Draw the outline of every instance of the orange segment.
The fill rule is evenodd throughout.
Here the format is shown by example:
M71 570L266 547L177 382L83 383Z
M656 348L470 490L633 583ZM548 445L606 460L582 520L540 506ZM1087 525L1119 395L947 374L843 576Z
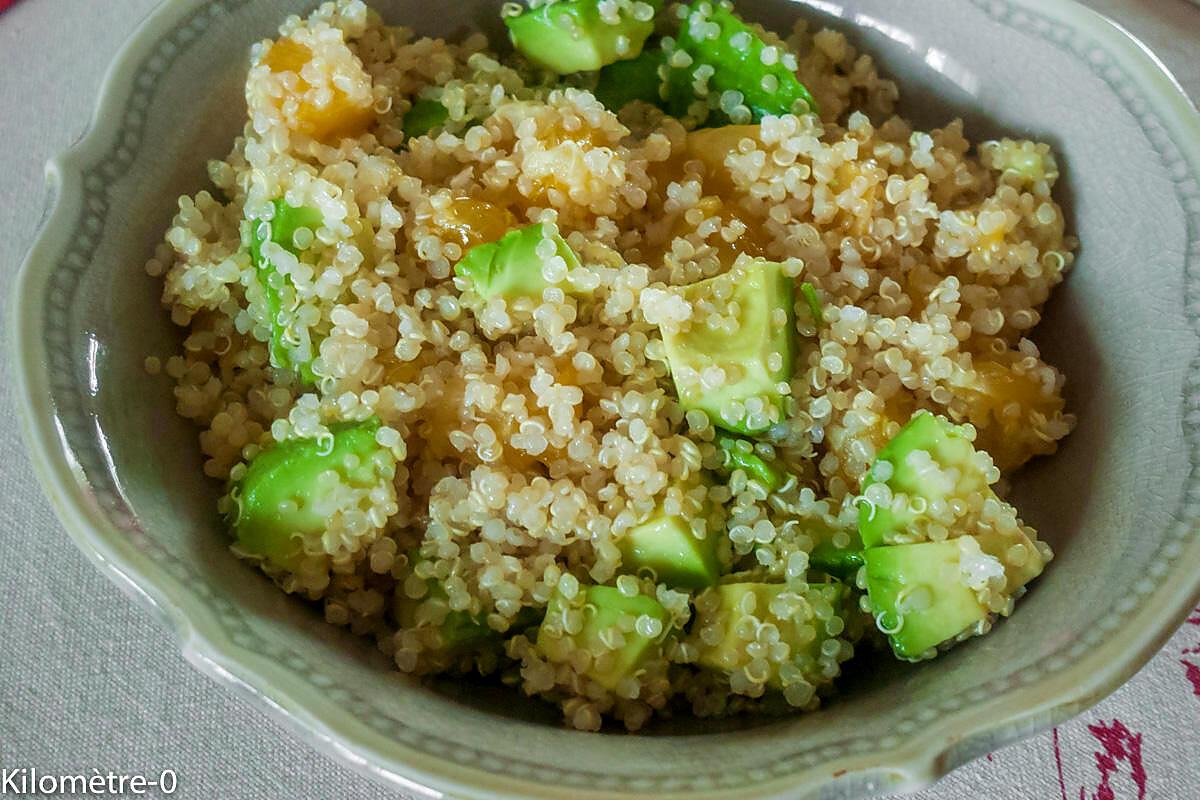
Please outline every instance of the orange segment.
M724 228L739 222L745 229L743 233L732 241L728 241L718 232L708 237L707 242L716 249L719 260L725 265L731 265L742 252L755 257L765 257L767 245L770 239L755 221L748 219L738 210L721 198L713 196L705 196L697 205L704 212L706 217L719 216L722 220Z
M899 430L901 425L910 418L914 404L909 393L903 391L885 403L882 409L857 409L855 413L861 418L866 416L866 424L855 422L852 429L847 428L848 419L842 415L827 427L824 449L837 457L837 468L825 477L830 480L840 480L845 490L856 492L864 475L873 462L874 456L869 460L863 460L859 454L860 442L865 441L871 443L871 453L878 453Z
M389 355L386 361L382 379L382 385L391 385L410 384L416 381L421 368L416 361L401 361Z
M290 38L281 38L270 47L262 60L274 74L293 72L298 80L296 91L298 104L292 124L295 131L322 142L333 142L345 137L357 137L366 131L375 120L375 110L369 105L362 105L355 102L336 86L332 88L331 96L326 104L319 106L312 102L313 87L301 75L302 70L314 55L309 47Z
M599 189L588 163L588 156L595 151L613 149L620 140L619 134L613 130L595 128L583 120L568 130L563 119L555 117L542 117L536 120L537 124L533 135L523 134L518 138L513 156L521 165L522 175L517 187L522 197L517 203L523 207L546 204L553 191L568 195L574 189L593 187Z
M456 430L470 430L476 422L486 422L493 430L502 450L497 463L516 471L529 473L538 469L540 464L563 458L563 452L552 446L536 457L514 447L511 443L512 437L520 432L520 423L508 414L498 410L481 414L476 408L467 409L465 402L466 381L460 376L439 366L421 367L414 362L397 362L387 367L384 380L391 384L418 382L426 393L426 403L412 427L416 436L409 444L411 453L422 452L426 459L445 461L461 460L476 464L482 463L473 447L460 452L451 441L450 432ZM526 395L528 409L537 410L536 402L531 391L526 388L504 385L504 393L514 392Z
M706 187L722 195L726 195L734 189L732 174L724 161L729 154L738 152L739 143L746 137L758 143L760 134L759 125L730 125L722 127L696 130L688 133L685 140L684 155L687 160L698 160L703 163L706 171Z
M977 446L991 454L997 466L1004 471L1016 468L1034 456L1055 452L1056 443L1039 436L1033 423L1038 419L1051 419L1061 414L1065 402L1057 390L1048 390L1043 387L1040 368L1028 371L1019 370L1015 353L1010 359L977 361L974 366L978 384L969 388L965 396L969 420L978 430Z
M274 73L293 72L299 76L303 67L312 58L312 52L308 47L290 38L281 38L271 45L264 57L264 62Z
M445 213L445 217L436 221L435 225L445 231L452 233L464 250L479 244L497 241L516 225L516 218L507 208L485 201L462 197L453 200Z

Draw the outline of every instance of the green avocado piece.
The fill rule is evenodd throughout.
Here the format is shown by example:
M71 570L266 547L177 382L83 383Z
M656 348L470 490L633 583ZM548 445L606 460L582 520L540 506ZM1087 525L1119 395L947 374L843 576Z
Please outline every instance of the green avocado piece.
M840 548L827 540L817 544L811 552L809 558L809 563L812 568L827 575L851 582L865 562L861 542L853 542L845 548Z
M488 626L484 615L473 615L466 611L449 609L448 596L440 580L430 578L425 580L426 592L421 598L410 598L403 592L403 581L399 584L395 593L393 610L396 621L401 628L410 629L421 626L421 609L429 604L439 604L448 606L439 628L441 642L440 655L454 655L472 650L485 643L497 639L499 635ZM417 548L409 551L409 563L414 570L422 559Z
M699 589L715 584L721 572L721 565L718 553L720 531L709 530L705 539L699 539L694 535L688 518L678 515L666 515L660 510L647 521L629 530L620 543L625 571L636 574L646 570L652 571L656 580L674 588Z
M595 651L610 650L606 654L591 661L585 675L611 691L626 677L634 675L647 660L662 654L662 641L671 624L667 611L657 600L646 595L627 596L615 588L606 586L588 586L569 602L558 593L551 599L536 639L536 648L549 661L556 663L568 662L579 648ZM635 630L636 620L644 614L661 622L663 633L653 639L642 635ZM581 631L572 635L564 631L565 614L575 608L583 614ZM614 650L610 647L616 633L620 634L621 644Z
M303 555L300 538L318 534L325 530L329 512L327 496L344 486L367 490L390 482L394 476L396 461L391 451L376 442L375 435L381 424L376 417L361 422L330 425L331 439L296 439L277 443L261 451L250 462L244 475L231 489L236 508L230 523L238 543L245 552L261 557L281 569L294 569Z
M783 398L777 385L790 379L792 372L794 322L792 280L784 275L779 264L759 259L737 264L730 272L684 287L681 295L694 306L690 325L683 329L663 329L662 334L667 359L680 403L685 410L697 409L705 412L716 427L751 436L762 433L782 418ZM725 380L718 385L705 385L704 374L716 368L722 370Z
M482 615L476 616L461 610L448 610L438 628L442 645L438 653L445 655L459 654L473 650L484 644L499 640L500 635L489 627ZM439 582L428 580L429 589L424 597L416 600L403 595L402 591L397 591L394 608L397 622L403 628L414 628L419 626L418 610L427 604L446 604L446 595Z
M449 117L449 112L440 101L430 98L420 98L415 100L409 111L405 113L402 124L402 129L406 140L426 135L443 125Z
M394 597L393 610L396 621L401 628L410 629L421 626L421 609L429 604L439 604L447 606L447 610L438 629L442 646L436 650L439 656L457 656L495 644L499 644L505 635L491 628L487 623L485 614L473 615L467 611L448 609L448 596L441 581L432 578L425 580L427 591L423 597L415 599L404 595L402 582L398 587ZM521 609L508 628L508 632L516 632L536 624L542 616L537 609L527 607ZM414 549L408 556L414 568L421 559L418 551Z
M862 498L859 502L859 529L864 545L869 548L892 542L896 536L910 533L927 516L922 509L936 502L948 502L956 498L991 492L987 479L976 460L976 450L962 429L942 417L921 410L880 451L871 469L862 481ZM877 484L886 484L893 498L889 504L876 504L867 499L868 489ZM919 498L916 507L912 503Z
M283 308L282 289L287 282L263 252L264 246L269 240L296 256L299 252L294 243L295 233L302 227L315 232L324 223L320 212L312 208L289 206L282 197L272 201L273 214L270 219L250 218L246 224L251 259L266 296L271 335L269 345L269 356L272 366L297 372L305 384L311 385L315 383L310 361L296 362L286 344L287 322L281 319Z
M963 552L958 539L870 548L865 553L867 593L879 629L887 634L894 653L901 659L918 660L926 657L937 645L956 637L988 618L988 610L979 600L975 591L966 584L960 565Z
M782 583L743 582L722 584L708 590L696 599L697 617L688 639L698 648L697 666L725 674L750 666L754 658L747 650L758 628L765 624L774 625L779 632L779 641L789 646L790 651L785 662L793 667L781 674L782 663L767 661L766 685L774 689L782 689L799 677L814 685L830 682L824 675L821 663L823 643L831 638L814 611L814 603L827 603L839 617L844 613L845 588L841 583L810 584L799 594ZM714 641L704 630L715 627L720 633L720 638ZM780 604L791 607L791 613L784 617L778 613Z
M760 26L749 25L733 12L733 4L727 1L695 0L686 9L675 43L676 52L682 51L684 58L673 54L667 59L672 69L668 78L672 112L679 116L689 116L691 107L697 99L694 86L699 68L708 72L706 103L712 111L738 124L761 120L766 115L817 112L816 103L810 92L796 77L794 63L789 67L785 62L795 58L782 44L769 44L763 39ZM737 103L730 103L724 98L725 92L736 93ZM744 105L746 112L735 111Z
M664 62L664 53L657 49L645 49L637 58L614 62L599 71L594 96L607 108L615 113L631 102L640 101L654 105L661 105L661 90L663 82L659 72Z
M1023 528L1014 530L1000 531L992 529L982 530L973 535L983 552L997 559L1004 566L1006 577L1005 594L1012 595L1042 573L1046 563L1046 558Z
M550 232L545 223L536 223L508 232L499 241L477 245L469 249L454 268L455 274L468 281L476 294L486 299L497 295L511 300L520 297L541 298L543 289L549 286L543 274L543 258L538 252L539 245L546 240L553 242L554 253L565 261L567 270L578 268L581 262L560 234Z
M1052 180L1058 175L1058 166L1052 152L1044 145L1038 145L1030 141L1014 141L1009 139L987 143L981 150L987 148L990 152L991 169L997 172L1018 177L1024 182L1031 184L1047 180Z
M807 304L814 326L818 329L824 326L823 307L818 296L817 290L813 284L805 282L800 285L800 291Z
M470 648L477 644L497 639L497 633L487 626L486 621L461 611L450 611L443 623L441 633L446 646L453 648Z
M663 0L640 0L620 6L615 21L602 18L600 0L554 0L504 19L514 47L532 62L561 75L577 72L594 71L618 61L638 57L644 43L654 30L654 17Z
M769 491L775 491L786 482L785 471L774 462L768 462L756 453L753 441L718 431L714 439L714 443L723 455L724 461L723 469L727 474L737 469L743 470L748 478L759 482Z

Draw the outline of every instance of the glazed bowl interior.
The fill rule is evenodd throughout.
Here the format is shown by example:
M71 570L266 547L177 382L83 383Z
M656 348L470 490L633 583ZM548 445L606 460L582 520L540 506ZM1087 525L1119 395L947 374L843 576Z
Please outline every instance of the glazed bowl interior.
M933 662L912 666L870 653L853 666L842 691L817 714L714 722L678 717L635 737L565 731L554 709L493 686L446 681L424 684L397 674L371 644L325 625L317 610L285 595L231 555L214 504L221 488L204 477L194 428L175 415L168 379L146 376L143 358L174 354L181 339L159 304L160 282L142 271L173 214L177 197L206 187L205 160L225 156L245 117L241 90L250 43L271 34L282 18L316 4L282 0L176 3L183 30L153 50L124 95L115 97L84 149L67 160L82 173L78 198L62 197L78 227L57 251L42 296L22 301L44 303L45 391L75 486L85 486L91 524L107 548L102 558L184 630L189 656L208 669L270 699L316 739L336 742L370 771L477 794L484 784L503 792L543 791L748 792L795 779L813 789L841 763L852 773L823 790L831 797L911 783L942 767L905 766L928 750L953 763L1076 710L1112 685L1073 679L1068 670L1123 635L1155 600L1167 556L1195 546L1183 505L1193 478L1191 422L1185 420L1184 396L1196 341L1184 305L1188 216L1178 195L1181 178L1119 74L1106 71L1077 32L1037 13L993 13L1009 4L873 0L843 3L738 0L746 15L785 31L798 16L841 29L901 85L901 112L926 128L963 117L972 142L1005 135L1051 142L1065 174L1058 192L1082 245L1077 266L1052 300L1034 339L1068 377L1067 399L1080 424L1055 457L1036 461L1015 479L1014 502L1058 554L1009 621ZM435 4L406 0L373 0L386 19L447 37L480 28L495 33L498 3L482 0ZM1164 618L1127 641L1126 670L1170 628Z

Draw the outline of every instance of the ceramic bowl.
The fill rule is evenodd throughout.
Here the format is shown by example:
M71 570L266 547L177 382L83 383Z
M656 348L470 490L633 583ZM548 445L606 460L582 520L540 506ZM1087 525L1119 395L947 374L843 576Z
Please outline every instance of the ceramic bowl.
M1038 338L1048 358L1068 373L1068 401L1081 423L1057 456L1032 464L1016 481L1016 503L1059 554L1011 619L986 636L919 667L878 659L856 666L839 696L818 713L784 718L667 722L638 735L565 731L551 708L482 685L424 684L396 673L369 643L342 633L231 556L213 503L220 488L203 478L193 430L175 415L168 382L144 374L143 358L169 355L179 339L158 303L160 285L141 269L172 216L177 196L204 187L206 158L224 156L244 117L241 91L249 44L270 34L284 16L316 4L291 0L167 0L134 34L109 72L91 129L77 146L49 166L51 189L44 226L20 276L13 317L23 423L37 471L69 534L107 575L170 622L190 662L285 720L304 738L371 775L421 796L585 798L615 795L662 798L804 797L851 798L920 787L968 759L1071 716L1117 687L1148 659L1200 596L1199 367L1200 251L1200 119L1154 56L1106 20L1068 0L806 0L741 0L744 13L783 30L800 14L845 31L901 83L904 113L929 126L962 116L973 141L1007 133L1050 141L1062 157L1064 202L1083 245L1075 270L1051 302ZM495 27L498 3L486 0L433 4L410 0L375 0L387 17L432 35Z

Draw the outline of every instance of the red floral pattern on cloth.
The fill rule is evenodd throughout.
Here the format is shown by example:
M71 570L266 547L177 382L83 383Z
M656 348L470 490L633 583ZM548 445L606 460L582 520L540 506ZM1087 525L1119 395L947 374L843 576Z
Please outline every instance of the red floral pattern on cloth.
M1062 725L967 764L928 789L911 796L911 800L1200 800L1200 663L1200 611L1198 607L1158 655L1135 678L1104 701Z
M1095 766L1098 782L1094 791L1089 793L1085 787L1079 787L1077 800L1119 800L1113 787L1114 775L1123 775L1122 766L1128 766L1128 777L1136 794L1128 796L1141 800L1146 797L1146 776L1142 756L1142 734L1131 732L1119 719L1107 724L1103 722L1086 726L1089 732L1102 747L1094 753ZM1068 791L1064 773L1059 731L1056 727L1052 732L1056 770L1061 800L1075 800L1075 795Z
M1200 698L1200 659L1181 658L1180 663L1184 666L1186 680L1191 684L1194 695ZM1200 655L1200 644L1196 644L1183 648L1180 656L1195 656ZM1200 608L1187 619L1188 625L1200 627ZM1200 634L1196 637L1200 641Z
M15 4L17 0L0 0L0 12L2 12L10 7Z

